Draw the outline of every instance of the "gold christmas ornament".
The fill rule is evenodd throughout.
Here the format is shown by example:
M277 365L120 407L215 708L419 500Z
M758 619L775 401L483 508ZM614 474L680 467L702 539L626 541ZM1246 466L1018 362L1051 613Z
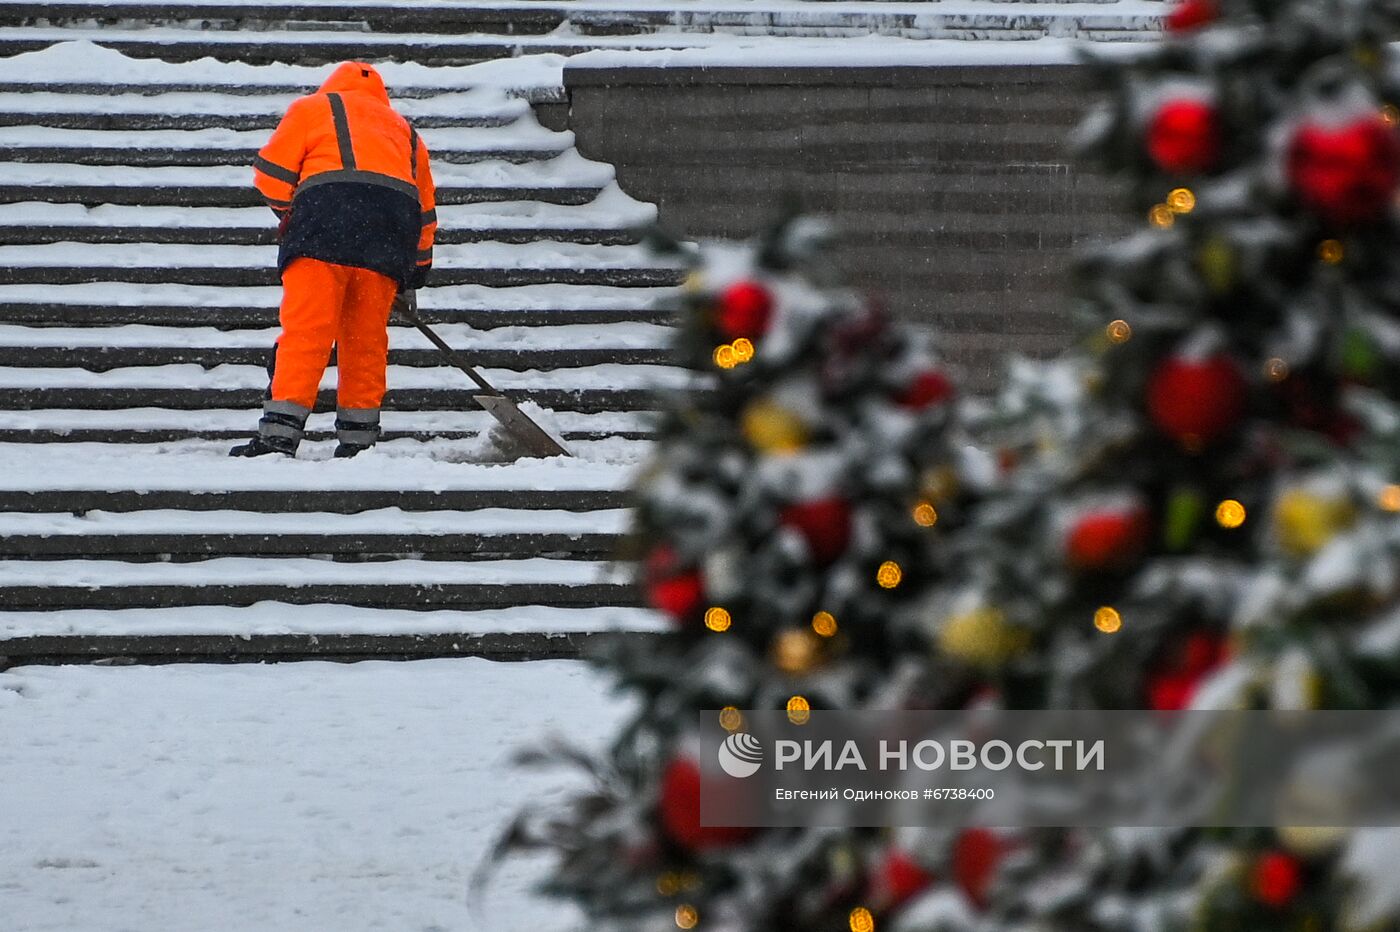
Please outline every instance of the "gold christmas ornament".
M1165 203L1177 214L1187 214L1194 210L1197 202L1194 192L1188 188L1182 187L1170 192Z
M1103 606L1096 610L1094 617L1094 627L1102 633L1111 634L1119 632L1123 623L1121 615L1116 609L1110 606Z
M945 619L940 626L937 635L937 643L941 653L973 666L996 667L1024 652L1029 642L1028 632L1011 624L1001 610L983 606Z
M781 632L775 637L770 652L772 661L777 668L788 674L800 674L809 671L816 663L818 658L819 642L812 632L804 629L790 629Z
M1355 523L1356 514L1351 502L1345 498L1321 495L1301 489L1292 489L1280 496L1274 508L1273 532L1284 551L1296 557L1305 557L1316 553L1341 531Z
M938 514L936 509L931 502L925 501L917 504L913 510L913 518L916 524L922 527L931 527L935 525L938 519Z
M1232 530L1241 527L1246 521L1247 513L1243 504L1236 500L1228 499L1218 503L1215 513L1216 522L1223 528Z
M704 617L705 626L710 630L716 632L725 632L731 627L732 621L731 614L722 607L716 606L708 609Z
M806 426L795 414L769 401L758 401L748 406L742 417L741 429L744 436L753 447L762 452L777 454L790 454L800 451L808 442L808 431Z
M886 589L893 589L899 586L903 578L903 572L899 564L893 561L886 561L880 565L876 575L877 582L880 587Z
M811 708L809 702L805 697L798 695L793 695L786 704L787 717L792 724L799 725L805 725L810 719Z
M837 619L831 613L824 611L819 611L813 617L811 624L813 631L820 636L829 638L835 635L838 629Z
M1391 484L1385 486L1377 495L1377 506L1388 513L1400 512L1400 485Z
M1124 320L1118 319L1109 323L1105 330L1106 336L1110 343L1117 345L1121 345L1129 341L1132 336L1132 327Z
M692 905L684 904L677 907L675 914L675 923L678 928L685 930L693 929L697 926L699 921L698 912Z
M871 911L865 907L856 907L849 915L849 926L850 932L875 932L875 922Z
M719 721L721 727L727 731L733 732L743 728L743 717L737 707L731 706L727 706L720 712Z

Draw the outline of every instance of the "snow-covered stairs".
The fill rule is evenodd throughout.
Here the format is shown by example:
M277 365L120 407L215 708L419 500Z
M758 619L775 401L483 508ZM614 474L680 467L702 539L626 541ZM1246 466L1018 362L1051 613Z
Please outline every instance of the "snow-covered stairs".
M249 160L289 101L312 83L310 68L219 78L206 62L183 81L177 66L135 61L87 47L113 68L113 83L59 83L0 60L0 350L0 657L12 662L106 657L256 659L457 654L544 656L571 653L602 631L647 629L654 623L611 562L626 531L627 488L646 449L653 390L685 382L667 362L668 319L655 303L681 276L645 253L634 231L655 213L618 190L610 167L579 157L570 134L541 127L527 102L499 87L468 87L454 71L439 82L389 82L434 152L441 229L433 285L419 293L423 315L497 385L536 410L577 455L570 459L485 465L487 416L472 403L472 385L402 321L391 326L390 393L384 406L385 443L353 461L331 461L331 413L314 413L298 460L230 460L226 447L252 430L264 392L278 298L272 216L251 193ZM333 407L334 368L323 383L322 407Z
M0 55L31 51L80 34L132 55L185 61L210 55L226 60L312 64L356 58L462 64L527 54L572 54L593 49L667 49L721 45L739 38L837 39L875 35L906 39L1021 40L1056 37L1114 41L1150 38L1159 33L1165 0L831 0L597 0L466 2L459 0L347 0L317 4L186 2L58 0L44 3L0 2Z

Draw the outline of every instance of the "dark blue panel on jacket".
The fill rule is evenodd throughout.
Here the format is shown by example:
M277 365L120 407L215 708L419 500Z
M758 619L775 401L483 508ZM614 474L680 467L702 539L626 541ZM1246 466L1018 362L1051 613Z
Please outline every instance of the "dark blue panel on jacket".
M280 271L294 258L307 257L341 265L368 269L384 274L407 288L414 272L421 221L420 209L416 200L388 187L354 182L332 182L307 188L298 192L293 201L289 226L280 246L278 265Z

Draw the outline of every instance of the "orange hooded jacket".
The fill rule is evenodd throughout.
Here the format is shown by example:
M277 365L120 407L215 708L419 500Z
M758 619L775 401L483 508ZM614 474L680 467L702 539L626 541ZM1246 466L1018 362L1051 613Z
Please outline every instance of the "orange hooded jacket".
M299 256L381 272L407 287L420 287L430 265L436 228L435 193L426 145L405 119L392 109L383 80L373 66L355 61L340 64L316 93L295 100L254 162L254 183L275 212L288 220L280 244L279 269Z

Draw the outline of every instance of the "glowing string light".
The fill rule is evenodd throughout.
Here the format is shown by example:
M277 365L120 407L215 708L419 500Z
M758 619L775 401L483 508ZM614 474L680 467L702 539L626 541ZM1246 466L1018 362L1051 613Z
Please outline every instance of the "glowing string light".
M708 609L705 614L704 621L707 628L715 632L723 632L729 629L732 623L732 618L729 612L721 607L716 606Z

